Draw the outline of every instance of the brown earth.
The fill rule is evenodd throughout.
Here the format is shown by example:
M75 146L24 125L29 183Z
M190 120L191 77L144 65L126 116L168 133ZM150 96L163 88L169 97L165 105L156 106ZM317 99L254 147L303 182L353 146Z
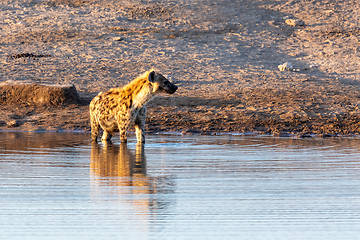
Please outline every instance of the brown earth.
M157 0L144 1L85 0L6 0L0 2L0 42L1 70L0 82L11 81L30 81L39 84L62 85L74 85L82 99L82 104L63 102L53 105L29 103L15 104L1 103L0 130L89 130L88 103L98 92L124 85L141 73L153 67L163 74L169 74L179 89L173 96L163 95L153 100L148 107L148 131L172 131L189 133L246 132L271 133L278 135L292 133L304 136L313 133L329 136L339 134L360 134L360 96L359 69L360 33L360 2L355 0L222 0L215 1ZM293 67L281 72L277 66L290 61Z

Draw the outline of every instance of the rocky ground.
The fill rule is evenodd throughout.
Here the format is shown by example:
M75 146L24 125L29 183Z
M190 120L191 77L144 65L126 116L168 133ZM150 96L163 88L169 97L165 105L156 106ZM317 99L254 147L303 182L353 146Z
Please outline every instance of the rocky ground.
M149 104L147 130L190 133L248 132L269 133L276 135L296 134L302 136L317 134L324 136L360 133L360 77L359 57L360 45L360 2L355 0L238 0L198 1L174 0L127 1L101 0L5 0L0 2L0 72L0 82L11 81L29 81L40 84L74 85L82 99L82 103L42 104L13 104L2 98L0 122L0 130L89 130L88 102L99 92L122 86L151 67L164 74L171 75L170 80L180 87L173 96L165 95L156 98Z

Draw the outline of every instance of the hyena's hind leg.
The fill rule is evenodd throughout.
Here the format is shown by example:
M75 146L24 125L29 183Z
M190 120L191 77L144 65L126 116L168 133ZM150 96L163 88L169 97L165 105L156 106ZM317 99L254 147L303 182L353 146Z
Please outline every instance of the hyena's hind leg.
M91 137L93 141L97 142L97 138L99 134L100 129L100 125L97 119L94 115L91 114L90 118L91 130Z

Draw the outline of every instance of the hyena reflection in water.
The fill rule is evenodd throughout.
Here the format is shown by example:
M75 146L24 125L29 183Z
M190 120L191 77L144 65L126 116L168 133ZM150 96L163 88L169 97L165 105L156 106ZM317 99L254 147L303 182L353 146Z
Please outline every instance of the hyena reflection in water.
M113 144L100 144L93 142L92 144L90 165L91 185L94 189L92 192L96 195L103 194L104 189L99 188L99 186L114 186L111 191L116 190L120 194L141 194L143 197L136 197L139 201L133 204L138 207L145 208L157 207L162 204L165 204L152 197L150 197L146 194L169 193L174 192L175 186L174 180L170 177L161 175L151 176L147 175L147 162L145 153L144 144L138 143L135 150L133 149L129 149L127 143L121 143L120 146Z
M127 85L121 88L115 88L103 93L99 93L91 102L90 107L91 135L93 141L96 141L101 127L103 131L102 141L106 142L110 140L114 132L119 131L121 142L127 142L127 131L131 124L134 123L136 133L137 141L141 143L145 142L145 134L146 104L159 93L165 93L172 94L176 91L178 87L171 83L162 75L157 73L153 70L150 70L138 77Z
M129 149L126 143L121 143L120 146L109 144L100 145L96 143L93 143L91 151L91 161L90 165L91 173L93 179L100 179L108 177L114 180L119 176L119 182L116 181L112 182L112 185L121 185L128 186L137 185L147 187L151 187L148 181L146 174L146 160L144 150L144 145L140 143L136 144L135 154ZM133 182L129 183L123 181L123 177L137 177L135 178L128 178Z

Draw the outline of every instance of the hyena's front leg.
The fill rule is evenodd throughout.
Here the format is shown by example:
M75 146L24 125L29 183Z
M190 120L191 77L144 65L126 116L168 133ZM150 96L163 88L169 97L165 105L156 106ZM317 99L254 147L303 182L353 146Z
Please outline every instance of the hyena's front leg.
M120 139L122 143L126 143L127 141L127 133L129 126L129 124L121 124L121 127L119 124L119 127Z
M135 120L135 127L137 142L140 143L145 143L145 130L146 112L146 107L144 107L139 110Z

